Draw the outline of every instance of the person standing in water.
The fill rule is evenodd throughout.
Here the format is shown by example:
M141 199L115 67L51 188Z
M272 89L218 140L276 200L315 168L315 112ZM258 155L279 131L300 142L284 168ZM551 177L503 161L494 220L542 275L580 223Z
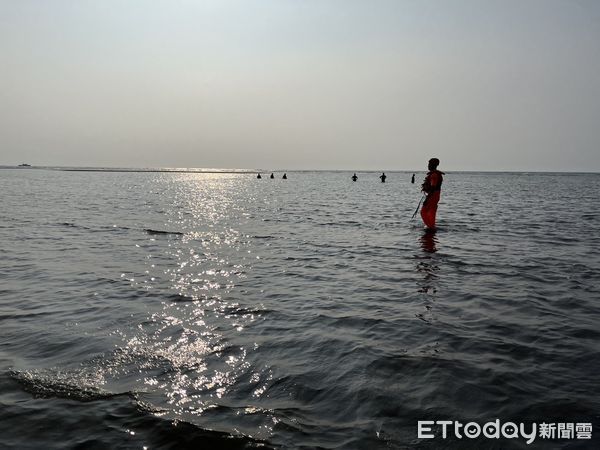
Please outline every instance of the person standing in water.
M274 179L274 175L275 174L271 173L270 178L273 179Z
M352 177L352 181L355 182L356 182L358 178L355 172Z
M261 179L262 178L260 173L258 173L256 178L259 179Z
M385 183L385 181L387 177L384 172L383 174L382 172L382 175L378 178L380 178L382 183Z
M437 207L440 197L444 173L436 169L440 162L438 158L431 158L428 163L428 169L429 171L422 185L422 191L427 195L421 209L421 216L423 221L427 228L431 229L435 229L435 226Z
M412 174L411 183L414 184L415 182L415 175L414 173Z
M287 175L285 172L282 177L282 179L286 180L287 179Z

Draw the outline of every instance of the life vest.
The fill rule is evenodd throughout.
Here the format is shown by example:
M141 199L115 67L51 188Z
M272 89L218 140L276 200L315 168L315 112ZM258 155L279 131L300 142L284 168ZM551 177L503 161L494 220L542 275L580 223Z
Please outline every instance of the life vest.
M443 182L443 177L444 173L437 170L433 170L428 173L424 181L422 186L422 190L427 193L432 193L440 190ZM434 183L431 182L434 181Z

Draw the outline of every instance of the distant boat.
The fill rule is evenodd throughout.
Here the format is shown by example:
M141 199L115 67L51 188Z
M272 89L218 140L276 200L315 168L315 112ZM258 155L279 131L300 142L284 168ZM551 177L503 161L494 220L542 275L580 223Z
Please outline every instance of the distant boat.
M31 165L26 163L22 163L21 165L20 163L18 167L31 167Z

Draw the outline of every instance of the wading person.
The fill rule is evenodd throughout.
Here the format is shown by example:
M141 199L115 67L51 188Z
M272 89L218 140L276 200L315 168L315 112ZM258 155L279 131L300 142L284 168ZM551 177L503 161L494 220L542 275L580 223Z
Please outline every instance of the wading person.
M435 229L435 226L437 207L440 197L444 173L438 170L439 159L435 158L431 158L428 163L428 169L429 171L422 185L422 190L427 195L421 209L421 216L423 221L427 228L431 229Z
M383 174L378 178L380 178L382 183L385 183L387 176L386 177L385 173L381 173Z
M352 177L352 181L355 182L356 182L358 178L355 172Z

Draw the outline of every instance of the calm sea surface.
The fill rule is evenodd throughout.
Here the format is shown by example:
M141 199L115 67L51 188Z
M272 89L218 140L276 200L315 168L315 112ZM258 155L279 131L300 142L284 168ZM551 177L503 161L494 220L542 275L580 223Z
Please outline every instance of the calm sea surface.
M377 173L360 173L356 184L347 172L291 172L286 180L243 174L125 173L8 169L0 172L0 449L254 448L258 447L364 449L407 448L599 448L600 437L600 174L448 173L445 178L436 234L424 233L421 222L410 218L420 198L419 183L410 185L410 173L388 173L388 183L380 184ZM527 447L523 439L497 440L417 439L417 420L460 420L593 423L592 440L539 440Z

